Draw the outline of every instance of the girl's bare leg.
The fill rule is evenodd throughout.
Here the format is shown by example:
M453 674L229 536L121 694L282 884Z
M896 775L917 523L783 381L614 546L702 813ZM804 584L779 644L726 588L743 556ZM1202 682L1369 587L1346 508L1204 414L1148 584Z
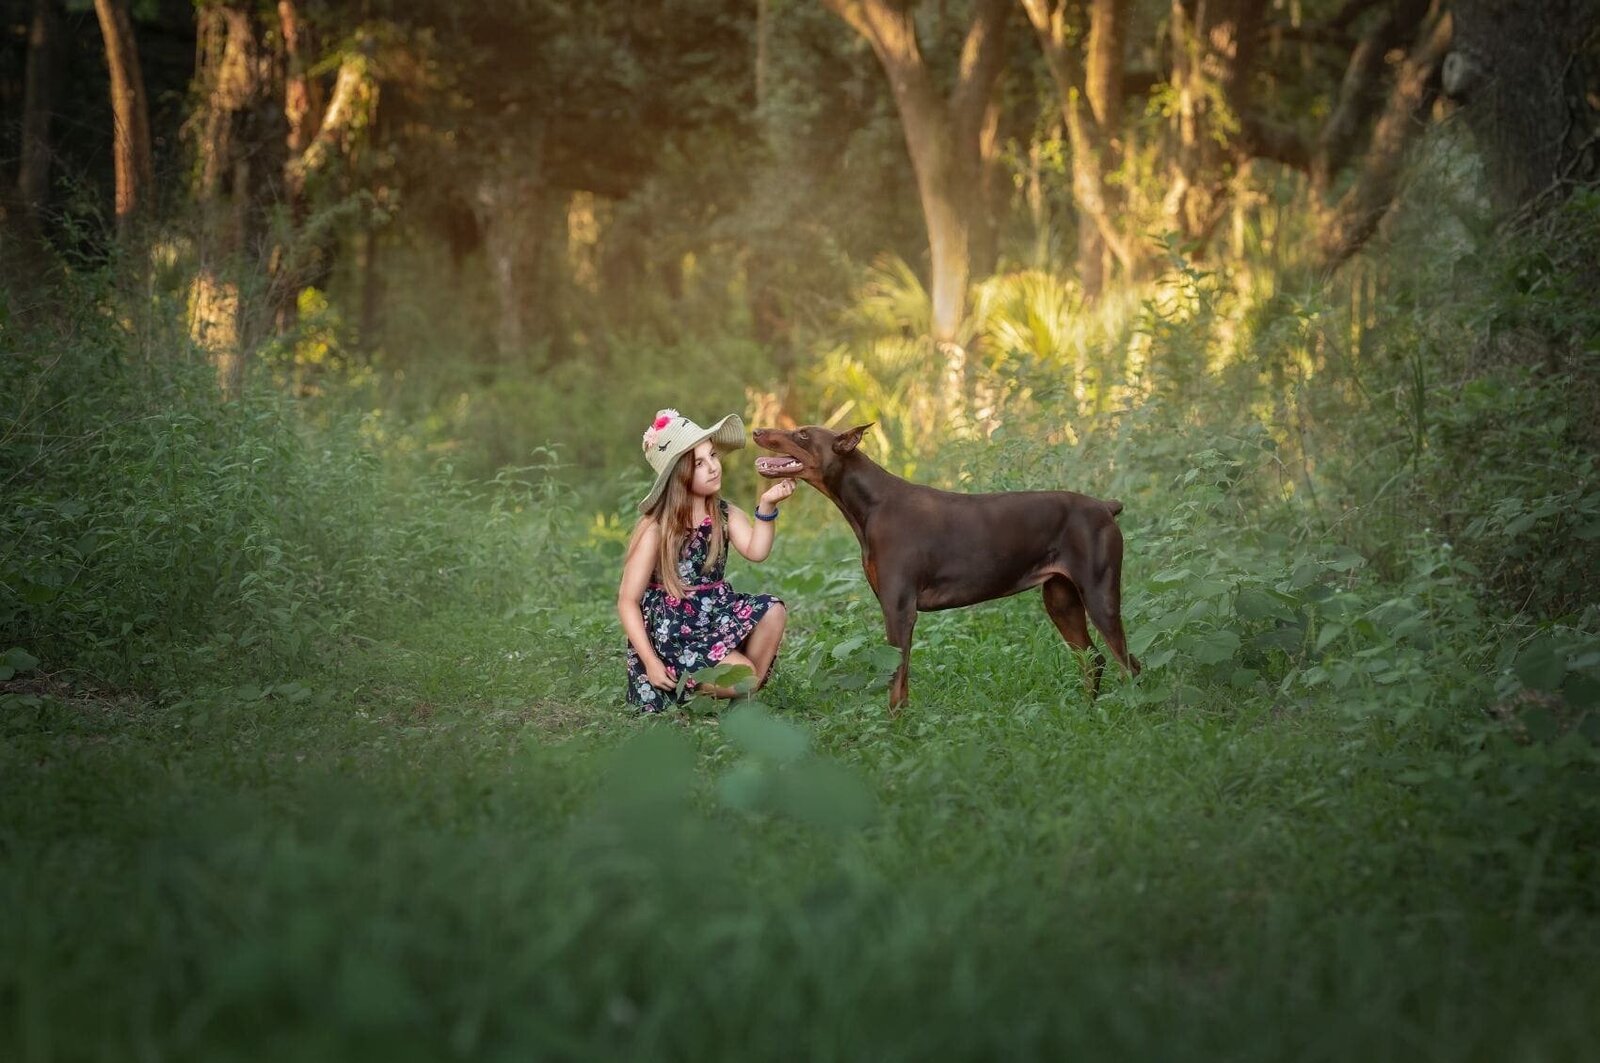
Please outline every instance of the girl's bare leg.
M785 627L787 614L783 603L774 603L758 623L742 648L754 668L759 685L764 685L778 650Z
M786 623L786 611L782 603L775 603L757 624L743 645L742 651L730 651L722 659L721 664L749 667L755 674L758 688L765 683L769 670L776 655ZM719 698L732 698L738 695L730 688L703 683L697 688L700 693Z

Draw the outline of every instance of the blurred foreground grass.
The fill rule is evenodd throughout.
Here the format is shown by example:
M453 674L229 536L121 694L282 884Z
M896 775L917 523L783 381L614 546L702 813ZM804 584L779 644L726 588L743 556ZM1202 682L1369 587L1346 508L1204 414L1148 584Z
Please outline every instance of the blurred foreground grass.
M795 604L795 624L766 704L668 720L631 717L621 709L618 637L606 598L529 599L500 615L459 607L330 646L315 668L270 684L195 686L145 697L100 697L39 682L0 719L0 1015L0 1055L15 1060L98 1058L627 1058L1592 1059L1600 984L1593 747L1580 736L1538 745L1360 710L1329 690L1291 696L1269 685L1206 684L1197 701L1173 700L1159 673L1090 702L1034 595L922 620L909 711L890 721L875 657L879 621L841 528L792 529L772 565L734 573L743 586L778 586ZM1163 593L1135 565L1130 628L1156 624Z

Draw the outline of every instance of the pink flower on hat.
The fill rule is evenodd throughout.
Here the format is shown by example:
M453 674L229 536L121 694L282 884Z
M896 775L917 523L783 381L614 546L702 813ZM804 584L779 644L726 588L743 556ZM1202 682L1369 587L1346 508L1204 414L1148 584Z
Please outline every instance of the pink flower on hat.
M649 451L654 444L659 432L681 416L676 409L667 408L658 411L650 427L643 435L643 449Z

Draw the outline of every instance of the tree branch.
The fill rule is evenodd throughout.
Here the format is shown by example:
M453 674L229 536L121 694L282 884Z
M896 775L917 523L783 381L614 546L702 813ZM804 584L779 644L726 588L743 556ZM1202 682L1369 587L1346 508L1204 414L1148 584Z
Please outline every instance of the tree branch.
M1311 171L1314 189L1324 194L1354 150L1359 131L1382 105L1383 98L1377 87L1387 67L1387 55L1394 49L1410 46L1416 39L1429 12L1430 0L1398 0L1387 13L1361 40L1352 53L1340 89L1338 101L1319 135L1316 153L1312 160Z
M1370 237L1396 197L1406 150L1424 125L1416 116L1426 111L1438 94L1440 66L1453 41L1453 21L1450 12L1437 16L1430 28L1405 61L1377 124L1357 180L1332 210L1324 213L1319 229L1319 244L1324 266L1331 270L1353 255Z
M341 62L332 96L320 127L303 152L290 160L287 169L290 180L302 184L311 176L325 168L336 150L343 146L358 121L369 119L375 96L375 86L371 68L371 55L375 45L370 37L362 33L346 52Z
M1349 33L1349 27L1361 14L1387 0L1347 0L1341 9L1328 19L1320 22L1296 24L1281 20L1265 23L1261 28L1261 37L1335 45L1342 48L1348 48L1352 39Z

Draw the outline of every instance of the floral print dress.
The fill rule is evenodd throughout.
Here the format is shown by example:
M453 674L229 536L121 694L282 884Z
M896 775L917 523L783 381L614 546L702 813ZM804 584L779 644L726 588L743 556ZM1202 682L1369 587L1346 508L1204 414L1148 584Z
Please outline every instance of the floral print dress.
M710 571L701 572L710 548L712 522L709 516L688 537L679 555L678 575L686 590L685 598L671 597L659 583L652 581L640 602L647 634L655 650L674 678L712 666L742 646L763 616L780 599L769 594L751 595L736 593L723 578L727 552ZM628 703L647 712L656 712L687 699L696 684L691 676L685 683L681 697L651 686L639 654L629 645L626 652ZM729 503L720 500L719 511L725 534Z

